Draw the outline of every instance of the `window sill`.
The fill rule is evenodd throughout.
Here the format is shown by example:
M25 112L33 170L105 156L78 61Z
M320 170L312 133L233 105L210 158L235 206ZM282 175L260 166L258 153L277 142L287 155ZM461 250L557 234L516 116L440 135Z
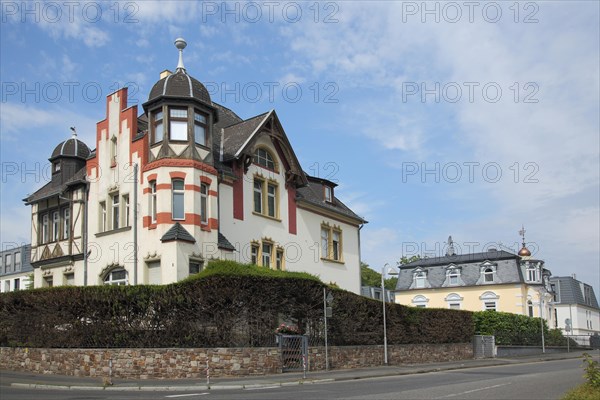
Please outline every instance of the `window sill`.
M108 231L97 233L94 235L97 237L101 237L122 232L128 231L132 229L131 226L126 226L128 227L124 227Z
M275 221L280 222L282 222L282 220L278 218L269 216L269 215L264 214L253 211L252 213L257 216L258 216Z
M342 260L336 260L328 258L325 258L321 257L321 260L325 262L327 262L339 264L344 264L346 263Z

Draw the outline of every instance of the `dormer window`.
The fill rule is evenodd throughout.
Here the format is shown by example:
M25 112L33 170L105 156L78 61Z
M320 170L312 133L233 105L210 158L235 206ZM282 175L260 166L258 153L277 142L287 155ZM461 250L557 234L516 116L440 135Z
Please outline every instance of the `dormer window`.
M162 142L164 134L163 118L163 114L162 110L155 112L153 116L153 121L152 123L154 132L153 139L152 143L154 144L157 143Z
M414 289L429 288L430 286L427 280L427 272L419 267L413 271L413 282L410 287L410 289Z
M489 261L484 261L480 266L480 276L476 284L478 285L493 284L502 283L497 274L497 264L493 263Z
M206 143L207 121L206 116L196 111L194 113L194 133L195 143L206 147Z
M535 282L539 281L539 272L537 267L535 264L531 264L527 263L527 277L528 281Z
M276 165L273 157L270 152L263 148L259 148L254 152L253 162L258 165L270 170L275 171L275 167Z
M327 202L332 203L333 201L333 188L325 185L324 188L324 200Z
M485 268L483 273L484 277L484 282L489 283L493 282L494 280L494 272L492 268Z
M55 161L53 164L53 172L55 173L60 172L61 168L61 166L60 161Z
M175 141L188 141L188 113L187 109L183 108L171 108L169 111L169 130L170 140Z

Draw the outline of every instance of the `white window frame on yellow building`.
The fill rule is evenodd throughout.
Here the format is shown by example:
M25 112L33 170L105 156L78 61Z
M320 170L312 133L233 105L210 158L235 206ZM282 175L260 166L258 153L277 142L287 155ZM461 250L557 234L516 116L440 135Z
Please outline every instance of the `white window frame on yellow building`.
M429 301L429 300L426 296L422 295L415 295L411 301L411 302L414 307L421 308L426 308Z

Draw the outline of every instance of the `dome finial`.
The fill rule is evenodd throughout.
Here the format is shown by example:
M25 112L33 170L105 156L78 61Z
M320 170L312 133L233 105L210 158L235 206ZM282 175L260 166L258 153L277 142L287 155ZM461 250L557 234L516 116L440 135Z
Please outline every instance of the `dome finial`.
M525 239L525 232L526 232L524 227L522 224L522 228L519 232L519 236L520 234L522 238L522 248L519 250L518 255L522 257L531 257L531 253L528 248L527 250Z
M176 71L183 70L181 71L185 72L185 69L183 61L183 50L187 45L186 41L182 38L177 38L174 43L176 48L179 50L179 57L178 64L176 68Z
M76 128L73 126L74 127L70 127L70 130L73 132L72 137L74 138L78 137L77 136Z

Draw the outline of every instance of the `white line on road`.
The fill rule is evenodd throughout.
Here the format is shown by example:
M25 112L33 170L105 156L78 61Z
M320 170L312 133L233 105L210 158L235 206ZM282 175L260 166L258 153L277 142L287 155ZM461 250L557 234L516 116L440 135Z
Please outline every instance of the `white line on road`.
M508 385L512 384L510 383L503 383L505 384L501 384L480 388L462 392L461 393L451 394L436 398L438 399L454 397L466 394L477 392L479 391L491 389Z
M188 394L172 395L164 396L167 398L178 398L183 397L200 396L207 395L210 393L191 393L193 394Z
M281 388L281 386L279 385L275 386L271 386L259 387L253 387L245 388L245 390L257 390L268 389Z

